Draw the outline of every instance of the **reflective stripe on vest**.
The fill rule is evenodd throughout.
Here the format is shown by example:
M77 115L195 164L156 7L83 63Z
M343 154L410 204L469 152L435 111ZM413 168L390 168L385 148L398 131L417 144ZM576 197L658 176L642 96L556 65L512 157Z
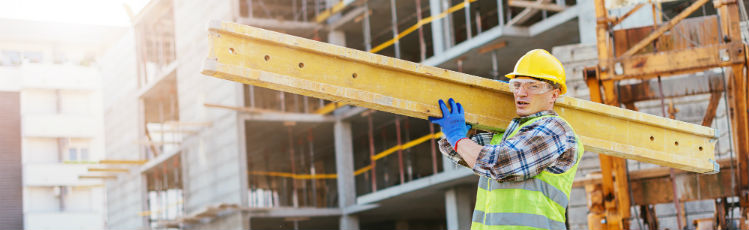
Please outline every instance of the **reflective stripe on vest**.
M577 168L584 152L582 143L576 134L577 146L577 154L575 164L565 172L558 174L551 173L545 170L531 179L518 182L505 182L501 183L486 177L480 177L477 194L476 205L473 216L471 229L565 229L565 210L568 204L572 185ZM508 138L514 137L520 129L544 117L551 117L555 115L547 115L531 119L520 125L511 134L495 135L490 144L495 145Z

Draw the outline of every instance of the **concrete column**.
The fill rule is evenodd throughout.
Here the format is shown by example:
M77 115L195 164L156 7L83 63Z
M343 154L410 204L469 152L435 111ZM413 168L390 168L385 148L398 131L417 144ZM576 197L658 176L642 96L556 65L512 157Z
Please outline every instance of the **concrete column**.
M351 125L349 122L339 120L334 123L334 136L337 178L337 188L339 200L339 207L342 209L354 205L356 202L356 197L354 176L353 151ZM349 215L343 215L340 217L339 228L348 230L351 229L355 230L359 229L359 222L357 216Z
M578 22L580 41L581 44L596 44L596 23L595 6L593 0L577 0L577 7L581 7L578 17Z
M335 31L330 31L328 34L328 43L341 46L345 46L346 44L345 34L343 31L337 30L333 30Z
M454 187L446 191L445 196L445 204L447 224L447 230L470 229L473 209L475 205L472 201L472 195L476 193L475 188L463 186L459 187Z
M440 54L444 51L445 47L442 23L446 18L437 19L432 21L431 25L433 48L435 56ZM441 0L429 0L430 8L430 14L432 17L436 17L440 14L442 10L441 5Z

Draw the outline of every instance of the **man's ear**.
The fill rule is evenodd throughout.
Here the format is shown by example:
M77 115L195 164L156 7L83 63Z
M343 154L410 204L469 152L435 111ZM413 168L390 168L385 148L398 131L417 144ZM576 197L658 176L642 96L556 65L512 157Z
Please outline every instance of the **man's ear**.
M561 89L553 89L552 92L552 98L554 101L559 97L561 93Z

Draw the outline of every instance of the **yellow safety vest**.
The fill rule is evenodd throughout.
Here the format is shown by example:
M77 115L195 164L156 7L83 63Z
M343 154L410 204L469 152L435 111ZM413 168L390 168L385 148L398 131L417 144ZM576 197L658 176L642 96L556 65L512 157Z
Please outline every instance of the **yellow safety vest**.
M485 177L480 177L475 209L472 218L471 230L520 229L566 229L565 220L565 212L568 205L571 189L579 163L584 152L582 143L579 137L575 135L577 142L577 158L575 164L568 170L560 174L555 174L545 170L528 180L517 182L501 182ZM547 115L534 118L525 122L515 129L507 138L511 138L522 128L544 117L550 117L556 115ZM495 134L490 143L495 146L502 141L504 135Z

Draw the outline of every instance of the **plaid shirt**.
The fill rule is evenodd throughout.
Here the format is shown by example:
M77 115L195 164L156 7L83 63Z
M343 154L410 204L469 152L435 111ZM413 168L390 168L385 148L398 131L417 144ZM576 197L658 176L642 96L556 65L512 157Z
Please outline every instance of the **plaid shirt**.
M479 153L476 163L472 169L476 174L497 180L501 182L512 181L520 181L532 178L545 170L557 174L565 172L573 166L576 160L577 142L572 128L559 117L545 117L520 129L514 137L504 139L497 145L489 145L494 133L480 133L472 136L471 139L480 145L484 146ZM453 148L446 139L442 138L439 142L439 148L441 152L455 163L468 167L466 163ZM514 118L505 132L511 133L525 122L533 118L546 115L558 115L553 111L543 111L527 116Z

